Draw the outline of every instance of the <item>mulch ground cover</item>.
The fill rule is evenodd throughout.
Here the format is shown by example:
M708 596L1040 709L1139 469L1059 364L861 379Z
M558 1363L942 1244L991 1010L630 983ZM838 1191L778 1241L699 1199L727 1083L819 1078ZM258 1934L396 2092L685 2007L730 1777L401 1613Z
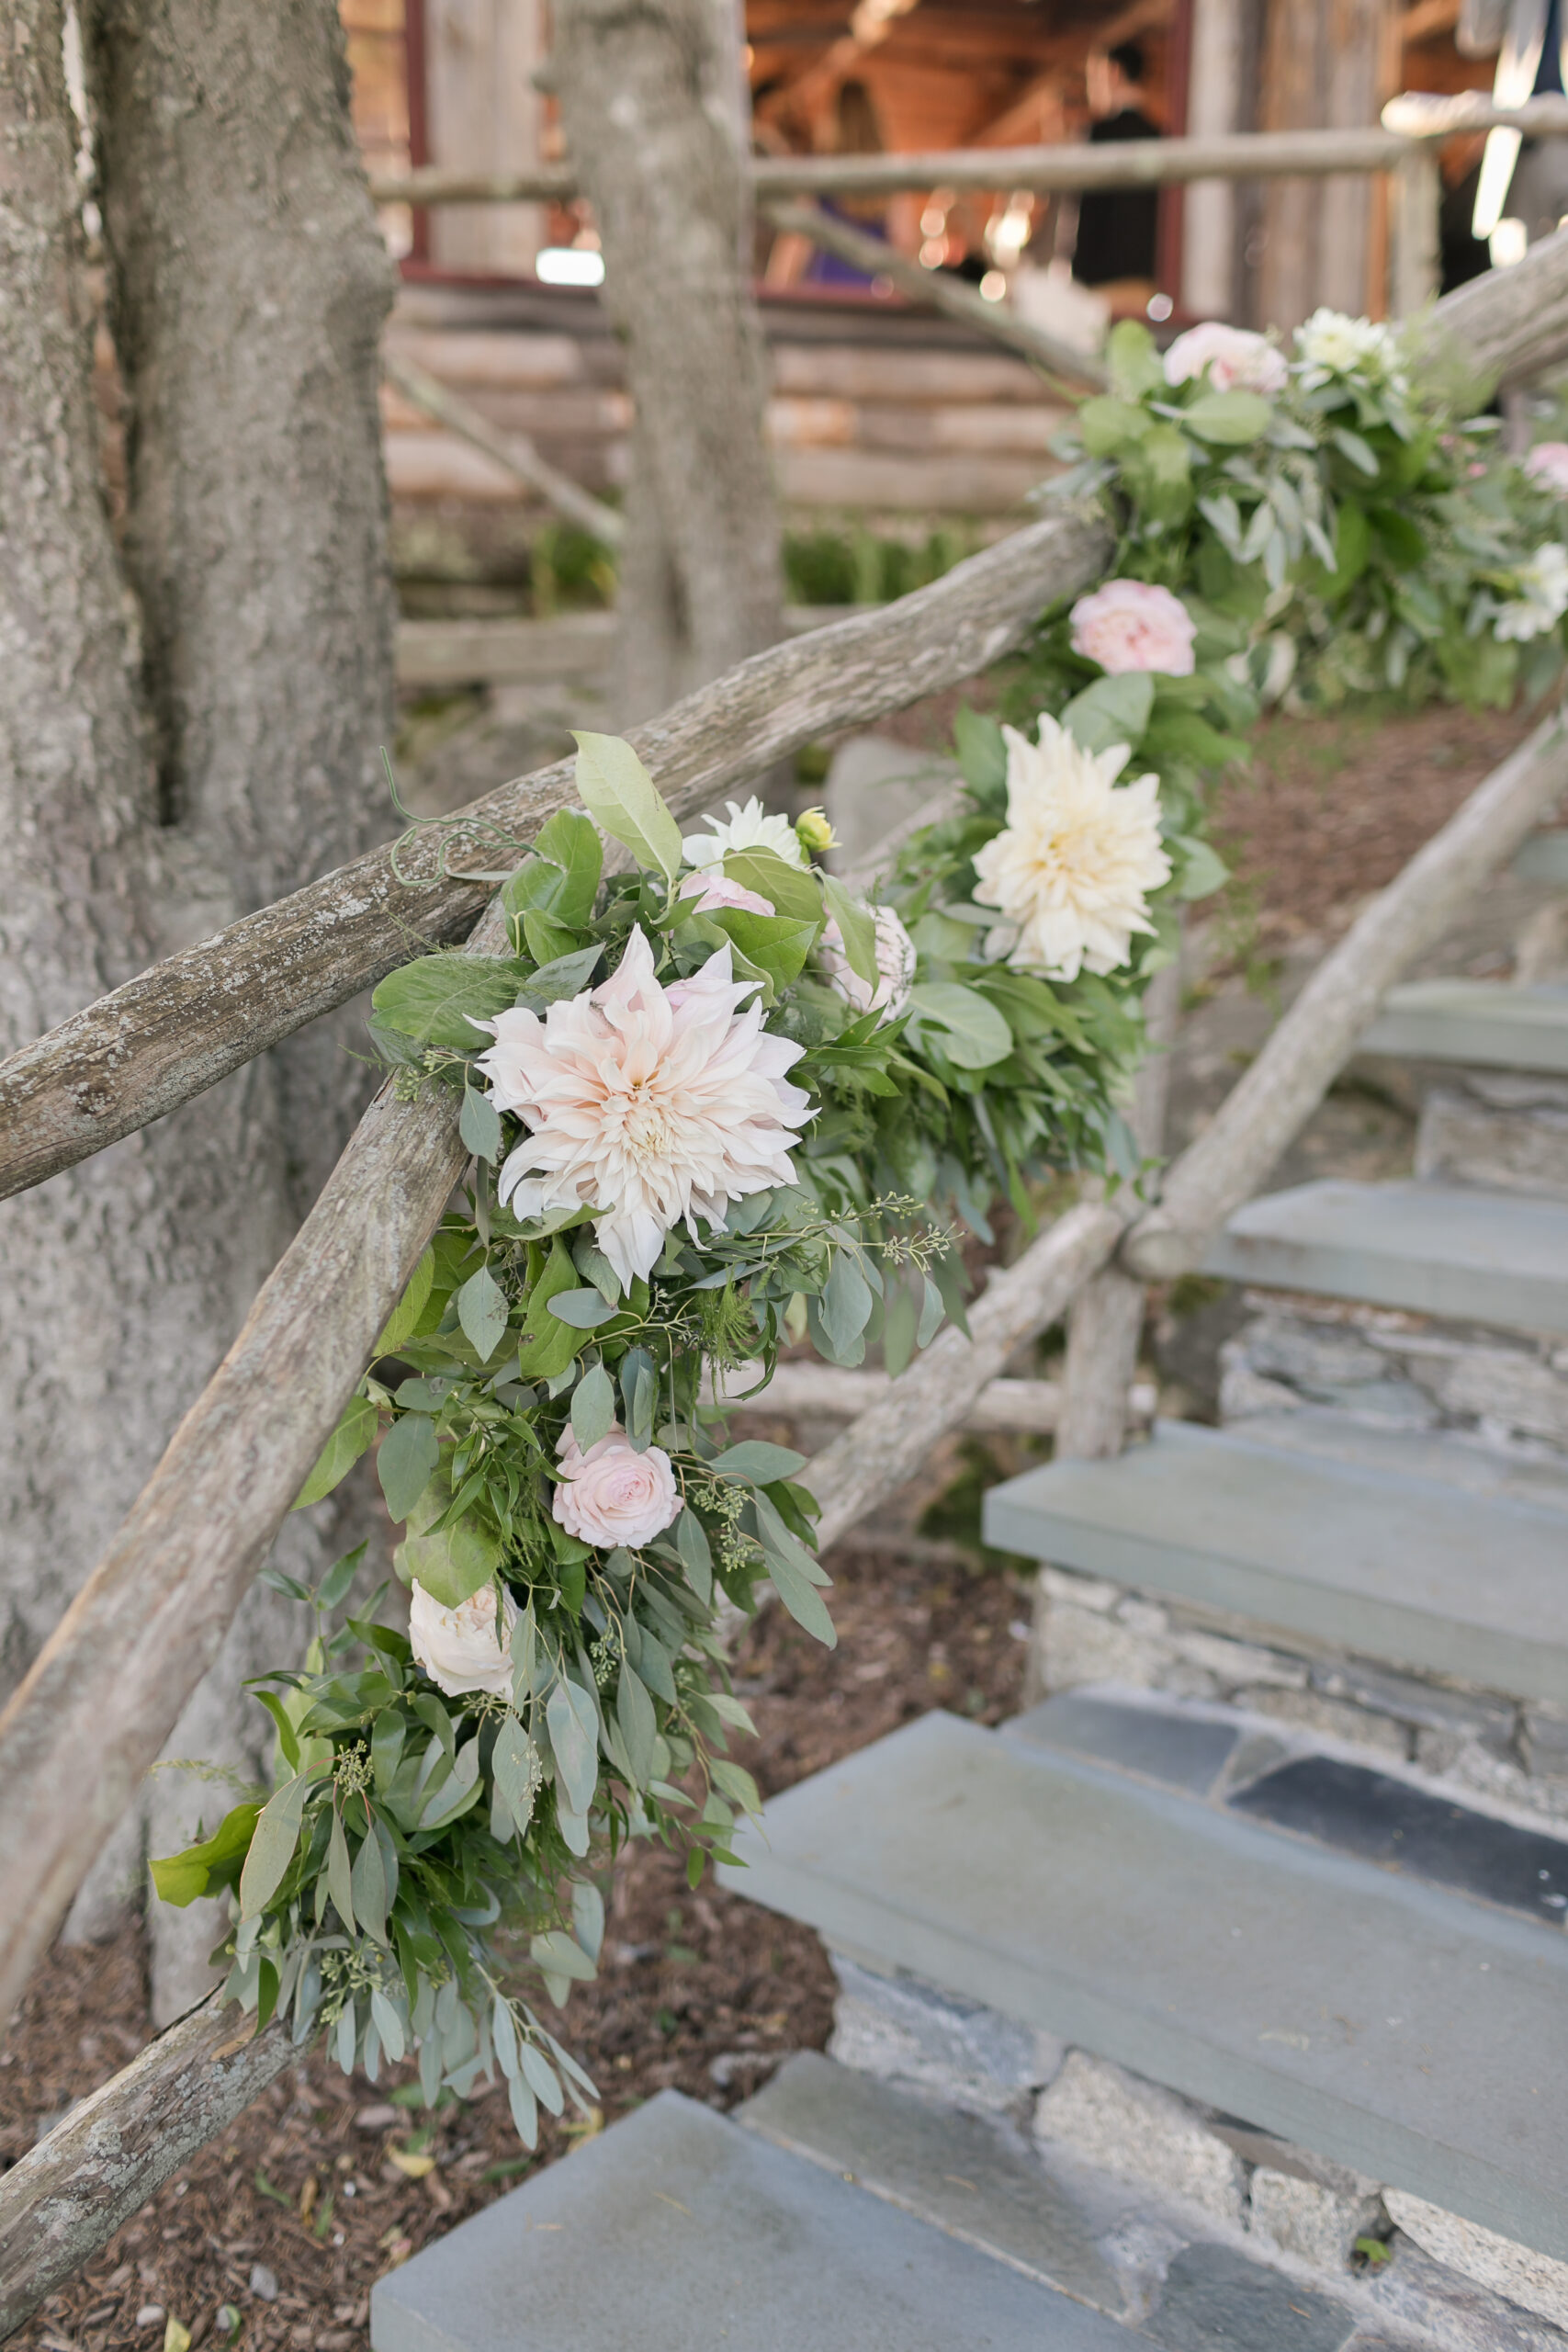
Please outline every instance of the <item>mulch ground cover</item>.
M367 2343L368 2289L381 2274L528 2174L501 2090L426 2115L399 2096L412 2069L351 2083L313 2052L177 2176L12 2341L34 2352L161 2352L171 2318L199 2346L235 2343L260 2352L356 2352ZM558 2028L594 2077L606 2123L668 2086L724 2109L750 2093L791 2051L823 2047L831 2030L832 1974L815 1935L706 1882L692 1894L678 1857L637 1849L616 1869L600 1980L575 1991ZM938 1704L991 1724L1018 1709L1029 1598L1011 1574L975 1567L958 1549L917 1537L903 1553L846 1546L830 1559L839 1648L826 1653L776 1607L763 1611L738 1645L735 1681L758 1723L759 1739L739 1749L767 1793L788 1785ZM62 2110L121 2068L149 2038L141 1939L129 1933L116 1944L56 1952L37 1978L0 2052L0 2168L17 2160ZM536 2164L565 2156L586 2128L569 2111L565 2124L546 2123Z

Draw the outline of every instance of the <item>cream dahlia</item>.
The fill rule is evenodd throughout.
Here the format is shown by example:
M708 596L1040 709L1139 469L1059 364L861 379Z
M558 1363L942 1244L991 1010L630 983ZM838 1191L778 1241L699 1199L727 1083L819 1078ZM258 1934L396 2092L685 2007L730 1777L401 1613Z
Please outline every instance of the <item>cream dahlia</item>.
M682 1219L694 1238L699 1217L716 1228L734 1200L795 1179L789 1154L811 1100L784 1076L805 1048L765 1033L757 1005L737 1010L757 983L733 981L730 949L721 948L692 977L666 987L657 982L651 948L640 928L633 928L615 974L590 992L549 1006L544 1019L517 1007L483 1024L497 1041L478 1058L497 1105L519 1115L530 1131L504 1161L500 1195L524 1219L565 1208L592 1207L598 1245L624 1284L651 1272L668 1231Z
M1542 544L1516 571L1515 579L1519 594L1516 600L1505 604L1497 614L1494 626L1498 639L1526 641L1554 628L1568 609L1568 551L1554 541Z
M1101 975L1126 962L1133 934L1154 930L1146 911L1146 896L1170 877L1171 865L1159 839L1157 777L1151 773L1118 787L1114 781L1129 754L1124 744L1091 755L1049 715L1042 713L1035 744L1010 728L1003 730L1008 745L1008 824L975 858L977 903L998 908L1015 933L1008 960L1054 978L1072 980L1082 968Z
M727 851L761 848L772 851L791 866L803 867L807 860L793 822L786 816L766 812L754 795L742 808L733 800L727 803L729 813L728 820L709 814L703 820L708 831L684 838L682 845L687 863L703 871L721 871Z

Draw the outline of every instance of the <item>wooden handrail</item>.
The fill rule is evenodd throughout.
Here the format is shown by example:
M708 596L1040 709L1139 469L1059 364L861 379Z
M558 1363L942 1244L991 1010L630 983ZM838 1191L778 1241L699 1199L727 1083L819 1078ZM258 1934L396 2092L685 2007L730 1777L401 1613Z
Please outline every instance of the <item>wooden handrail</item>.
M0 1196L28 1188L174 1109L300 1027L358 994L412 955L463 936L485 909L491 886L461 876L517 860L496 841L528 842L555 809L576 803L570 762L557 762L475 801L453 819L446 878L435 874L427 850L409 857L421 880L400 882L390 848L380 848L141 974L0 1062ZM751 658L631 735L677 815L716 801L823 734L865 723L976 673L1018 644L1046 604L1091 585L1111 555L1111 536L1100 523L1062 512L1012 534L911 595L807 632Z

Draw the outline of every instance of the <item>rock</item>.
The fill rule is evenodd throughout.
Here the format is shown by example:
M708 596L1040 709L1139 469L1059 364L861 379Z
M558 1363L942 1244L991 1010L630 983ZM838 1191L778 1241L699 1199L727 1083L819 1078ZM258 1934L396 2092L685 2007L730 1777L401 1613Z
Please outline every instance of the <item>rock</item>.
M1310 1690L1292 1690L1269 1687L1244 1690L1236 1694L1238 1704L1274 1720L1321 1734L1354 1746L1407 1761L1411 1741L1404 1725L1389 1718Z
M1231 1691L1247 1685L1272 1685L1289 1689L1303 1689L1308 1672L1303 1663L1257 1645L1199 1631L1178 1632L1174 1645L1179 1657L1212 1674L1223 1690Z
M1303 2177L1304 2166L1285 2171L1260 2165L1252 2175L1250 2224L1254 2232L1318 2268L1332 2272L1348 2267L1356 2238L1372 2230L1381 2218L1378 2185L1364 2177L1337 2166L1314 2165L1321 2177Z
M140 2307L136 2314L135 2324L139 2329L149 2328L164 2322L165 2311L163 2305L155 2303L148 2303Z
M400 2120L400 2110L389 2103L378 2102L365 2106L358 2109L355 2119L357 2129L370 2132L382 2132L394 2126Z
M1470 1184L1568 1199L1568 1112L1553 1107L1494 1108L1449 1089L1434 1089L1426 1098L1417 1135L1415 1166L1417 1178Z
M953 761L873 733L849 737L834 752L824 790L824 805L838 842L831 862L838 872L848 872L871 855L892 829L926 808L960 774Z
M1568 2326L1568 2266L1399 2189L1387 2189L1383 2199L1394 2222L1429 2256L1481 2285L1558 2325Z
M1352 2308L1215 2244L1199 2244L1185 2248L1171 2263L1158 2305L1145 2324L1145 2331L1168 2352L1340 2352L1354 2332L1358 2319Z
M1223 2221L1240 2226L1243 2202L1243 2170L1232 2149L1180 2098L1082 2051L1071 2051L1056 2078L1037 2103L1034 2125L1037 2139L1066 2143L1073 2154L1122 2179L1149 2184Z
M990 2114L1024 2113L1033 2093L1053 2079L1063 2062L1063 2045L1053 2038L981 2006L945 1995L912 1977L887 1977L873 1973L840 1953L829 1957L840 1985L829 2054L841 2064L881 2080L908 2082L938 2093L966 2109Z
M267 2265L257 2263L251 2267L249 2281L250 2292L260 2301L270 2303L276 2301L279 2293L279 2282L276 2273Z
M1353 1330L1303 1324L1285 1317L1268 1317L1247 1327L1235 1344L1238 1357L1261 1374L1282 1380L1310 1395L1314 1386L1340 1386L1382 1379L1387 1368L1383 1355Z
M1159 1679L1171 1656L1168 1640L1124 1625L1114 1617L1053 1601L1044 1610L1040 1645L1040 1660L1043 1689L1049 1693L1089 1683L1116 1682L1147 1688Z
M1394 2259L1369 2274L1362 2282L1362 2295L1371 2311L1397 2329L1401 2352L1405 2352L1413 2334L1418 2342L1442 2347L1440 2352L1564 2352L1562 2332L1425 2254L1411 2239L1395 2234ZM1371 2352L1371 2347L1359 2341L1355 2352Z

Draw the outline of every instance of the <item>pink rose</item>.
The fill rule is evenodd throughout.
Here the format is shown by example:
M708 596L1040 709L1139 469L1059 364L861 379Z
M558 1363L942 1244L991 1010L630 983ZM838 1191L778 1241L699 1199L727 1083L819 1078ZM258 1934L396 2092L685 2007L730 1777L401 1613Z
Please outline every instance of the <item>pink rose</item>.
M1206 368L1212 389L1217 391L1242 389L1270 395L1282 390L1289 377L1285 356L1261 334L1217 322L1203 322L1176 337L1165 354L1164 369L1167 383L1173 386L1201 376Z
M553 1502L553 1516L570 1536L599 1548L637 1548L668 1527L682 1507L668 1454L654 1445L638 1453L617 1425L583 1453L569 1427L557 1443L559 1467Z
M1558 494L1568 494L1568 442L1549 441L1536 445L1524 458L1525 470L1533 479ZM1484 468L1476 467L1472 471L1484 471Z
M1193 673L1195 625L1180 600L1165 587L1122 578L1111 582L1075 604L1070 614L1073 650L1099 664L1109 675L1137 672L1157 672L1175 676Z
M775 910L771 901L730 879L722 873L694 872L687 876L681 886L679 894L682 899L695 897L698 901L694 911L701 912L716 909L735 909L770 917Z

